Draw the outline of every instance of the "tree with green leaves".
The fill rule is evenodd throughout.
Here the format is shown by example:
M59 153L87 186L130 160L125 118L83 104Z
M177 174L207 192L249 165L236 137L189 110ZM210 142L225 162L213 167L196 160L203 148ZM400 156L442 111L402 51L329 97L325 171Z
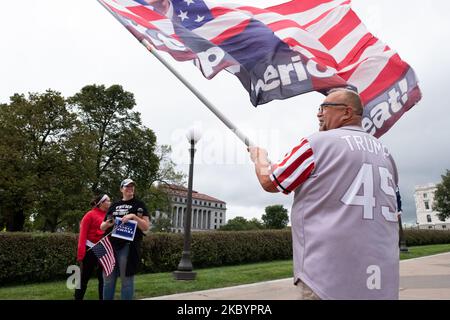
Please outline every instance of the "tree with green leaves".
M72 97L68 101L77 114L81 123L85 125L92 140L90 154L93 164L93 170L90 177L90 187L93 192L100 190L108 191L118 197L119 193L118 187L112 188L118 186L121 180L129 175L131 170L130 165L140 161L145 162L153 160L153 152L156 142L156 138L151 130L142 127L139 113L131 110L136 106L133 94L124 90L120 85L114 85L107 88L103 85L87 85ZM157 162L152 168L158 167ZM150 156L150 159L145 159L145 156ZM136 176L133 180L139 180ZM137 181L139 186L141 181Z
M142 125L140 113L133 111L135 102L133 94L124 90L120 85L114 85L107 88L102 85L89 85L82 88L80 92L69 98L69 102L78 113L80 121L84 124L93 140L91 149L93 168L89 181L92 191L101 190L108 193L117 200L120 196L119 185L121 180L127 177L133 178L137 185L137 196L146 203L150 212L163 211L170 206L170 199L163 189L157 188L155 184L184 184L185 175L175 170L175 165L170 158L171 150L170 146L157 145L156 137L152 130Z
M229 219L225 225L221 226L219 230L222 231L237 231L248 230L248 222L244 217L238 216L232 219Z
M235 231L254 230L262 229L264 228L261 222L255 218L249 221L243 217L239 216L235 217L235 218L228 220L226 224L220 227L219 231Z
M265 214L262 215L262 220L264 224L267 229L282 229L286 227L289 221L288 210L286 209L281 205L274 205L270 206L265 207Z
M252 219L248 221L248 225L249 225L251 230L260 229L265 229L265 227L263 223L258 219L256 218L252 218Z
M126 91L119 85L113 85L107 88L103 85L89 85L82 88L80 92L68 99L72 107L77 111L80 120L87 128L92 140L92 147L90 151L92 157L93 169L89 180L92 192L101 190L110 194L115 198L120 197L119 187L120 181L127 177L131 178L136 182L139 198L148 204L152 201L152 195L151 186L156 182L179 182L184 179L184 175L174 170L175 165L170 159L170 147L157 145L156 136L152 130L142 125L140 113L133 111L135 104L134 95Z
M79 93L67 100L57 92L49 90L42 94L14 95L7 104L0 104L0 176L0 230L17 231L28 230L57 231L78 231L79 223L83 215L89 209L89 202L94 193L105 192L116 198L120 197L119 184L123 179L129 177L136 181L138 188L138 195L153 211L168 205L168 196L153 186L154 182L175 183L182 183L185 176L175 170L175 165L170 159L171 147L157 145L156 137L152 130L142 125L139 113L132 110L135 104L133 94L116 85L109 87L92 85L84 87Z
M436 191L434 195L434 210L439 212L438 216L441 221L445 221L448 218L450 218L450 170L446 169L446 174L441 176L442 180L436 187Z
M163 232L167 233L171 232L172 224L171 219L169 218L165 215L161 215L157 217L155 216L157 215L153 214L151 220L151 231L154 232Z
M69 111L61 94L48 89L44 94L32 93L28 97L16 94L10 98L10 103L0 106L0 133L2 137L0 144L0 163L2 170L0 177L0 189L2 201L0 210L8 231L22 231L25 222L30 216L38 220L41 212L45 212L46 217L42 222L42 230L55 231L68 204L65 200L68 193L73 194L77 198L85 192L82 185L69 183L74 179L78 180L77 164L74 164L66 145L77 125L75 116Z

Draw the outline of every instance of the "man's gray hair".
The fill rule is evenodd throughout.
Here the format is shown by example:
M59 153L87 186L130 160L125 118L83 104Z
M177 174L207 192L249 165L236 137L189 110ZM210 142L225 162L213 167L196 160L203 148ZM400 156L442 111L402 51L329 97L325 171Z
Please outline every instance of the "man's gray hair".
M362 116L363 112L363 105L359 94L354 90L350 88L346 87L341 87L343 88L334 88L328 91L326 95L329 95L335 92L343 92L345 95L345 102L350 106L351 106L356 115Z

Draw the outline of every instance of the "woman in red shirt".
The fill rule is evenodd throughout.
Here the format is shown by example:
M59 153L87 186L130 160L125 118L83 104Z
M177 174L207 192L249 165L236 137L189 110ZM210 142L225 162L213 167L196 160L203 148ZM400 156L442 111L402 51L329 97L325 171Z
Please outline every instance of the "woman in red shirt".
M85 214L80 223L80 231L78 245L77 260L80 264L81 268L81 284L80 289L75 289L75 300L83 300L87 288L87 284L94 270L97 269L99 299L103 301L103 284L102 269L93 251L88 249L98 242L104 236L104 232L100 228L100 224L103 222L106 212L112 203L108 195L104 194L97 197L91 201L91 205L93 208Z

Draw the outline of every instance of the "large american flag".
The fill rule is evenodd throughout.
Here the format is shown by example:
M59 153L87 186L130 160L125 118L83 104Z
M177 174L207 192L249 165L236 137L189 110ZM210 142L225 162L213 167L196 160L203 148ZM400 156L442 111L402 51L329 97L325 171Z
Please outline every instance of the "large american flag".
M325 92L332 87L351 86L358 90L365 106L363 126L366 131L378 137L385 133L400 117L421 99L421 94L416 76L412 68L393 50L369 32L351 8L351 0L295 0L264 9L242 5L209 3L201 0L99 0L115 15L136 38L149 48L153 47L167 52L180 61L192 60L206 78L210 79L224 69L237 76L250 95L251 102L255 106L277 99L285 99L310 91Z
M113 272L116 262L113 249L111 244L107 236L104 237L92 247L93 252L98 259L107 277Z

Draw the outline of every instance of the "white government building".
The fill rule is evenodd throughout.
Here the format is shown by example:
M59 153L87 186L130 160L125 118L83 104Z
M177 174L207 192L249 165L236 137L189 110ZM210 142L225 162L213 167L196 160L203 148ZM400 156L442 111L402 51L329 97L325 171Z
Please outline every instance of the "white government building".
M226 224L226 203L223 201L202 193L193 190L192 197L191 231L205 231L219 229L221 226ZM187 199L188 189L181 186L169 185L168 192L171 199L171 207L172 211L170 214L157 212L155 217L158 217L162 214L171 219L172 226L171 231L179 233L183 232L185 219L187 210Z
M416 186L414 195L416 207L417 226L421 229L450 230L450 219L446 219L445 221L440 221L437 215L439 213L433 210L434 196L436 189L436 185L432 183L428 183L430 184Z

